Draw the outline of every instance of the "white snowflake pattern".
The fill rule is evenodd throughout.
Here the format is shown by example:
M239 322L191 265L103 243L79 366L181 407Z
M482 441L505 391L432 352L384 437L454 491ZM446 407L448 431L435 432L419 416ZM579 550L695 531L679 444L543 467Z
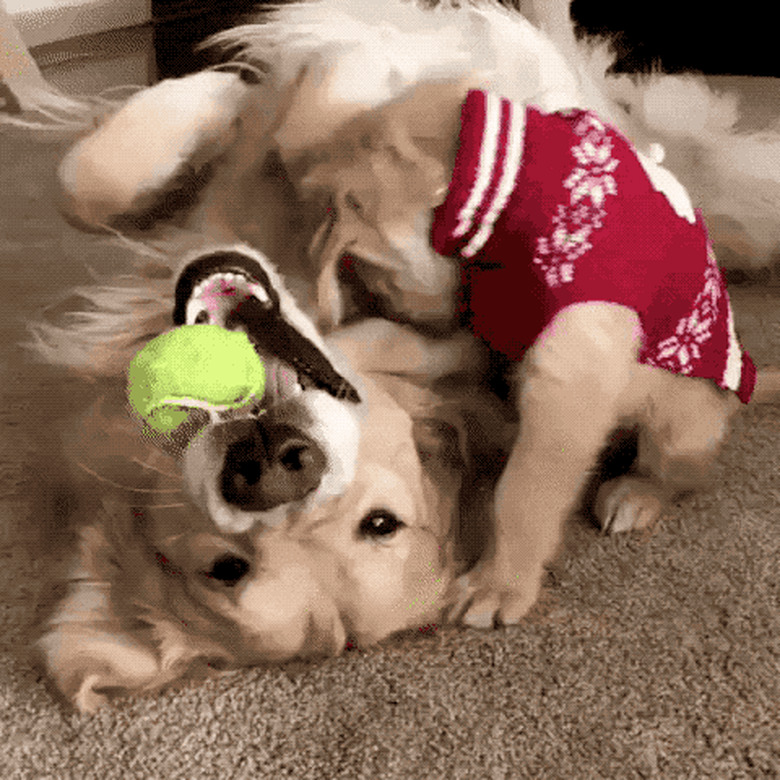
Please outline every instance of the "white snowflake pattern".
M612 142L603 123L592 113L584 113L574 127L574 132L583 140L570 151L578 164L563 184L570 192L569 203L558 205L552 220L551 235L538 238L534 263L540 266L549 287L556 287L573 281L576 261L592 248L590 238L593 232L602 226L606 210L603 206L607 196L617 194L617 186L613 173L619 163L612 155Z
M710 339L718 314L718 304L723 291L721 275L712 248L708 246L707 259L707 266L704 273L704 287L695 300L691 313L678 321L674 334L657 344L656 354L647 359L648 364L686 375L692 373L695 361L701 358L701 345Z

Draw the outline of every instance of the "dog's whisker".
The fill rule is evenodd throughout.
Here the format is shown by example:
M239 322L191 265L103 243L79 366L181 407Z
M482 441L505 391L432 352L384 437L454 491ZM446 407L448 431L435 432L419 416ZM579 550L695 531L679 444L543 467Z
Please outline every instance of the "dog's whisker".
M331 218L326 218L317 229L309 245L307 252L310 257L316 257L321 254L322 250L335 223Z
M160 544L165 545L169 545L174 544L187 536L183 532L178 534L174 534L167 536L160 540Z
M157 489L153 488L144 488L125 485L115 481L96 472L81 462L77 461L76 465L87 473L100 481L120 489L138 493L159 494L174 494L182 492L179 488L169 488L171 489L161 488Z
M103 223L100 227L110 233L117 242L141 256L144 256L156 261L168 262L168 258L165 253L157 249L148 242L143 242L135 240L121 231L110 225Z
M134 456L131 459L132 462L144 468L166 477L179 480L179 475L166 471L146 462L145 462Z

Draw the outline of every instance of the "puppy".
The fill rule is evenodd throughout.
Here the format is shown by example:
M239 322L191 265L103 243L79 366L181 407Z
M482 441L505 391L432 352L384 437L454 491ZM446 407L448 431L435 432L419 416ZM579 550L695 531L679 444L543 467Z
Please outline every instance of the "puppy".
M609 531L625 531L655 522L671 497L702 485L740 403L749 401L755 382L755 367L736 339L728 297L703 224L684 189L674 177L592 113L576 109L549 113L481 90L459 91L459 84L439 87L438 128L423 110L429 99L420 89L372 114L373 133L362 117L360 138L347 167L323 162L309 175L335 191L348 182L351 203L380 256L404 255L409 269L449 256L461 264L464 312L472 330L494 350L513 360L520 431L496 490L495 525L491 546L472 572L462 579L450 615L476 627L516 623L537 600L544 567L556 551L564 518L577 506L587 478L610 434L618 429L638 429L640 454L631 473L600 486L594 509L599 525ZM325 297L320 306L338 322L339 307ZM390 304L413 318L408 299L395 298ZM327 274L332 262L326 259L321 266Z
M517 363L513 372L520 431L496 489L495 526L490 547L474 569L461 580L449 615L477 628L518 622L537 600L544 567L556 552L564 519L578 505L587 479L610 434L619 429L638 430L639 456L631 472L600 486L593 510L602 529L621 532L656 522L670 498L703 485L736 410L752 397L756 368L737 340L728 296L703 223L679 181L593 113L577 109L549 112L481 90L439 84L436 122L424 112L430 98L419 88L354 123L361 128L348 165L320 162L309 175L323 186L349 186L348 198L378 257L406 256L406 267L447 256L458 262L464 283L463 313L472 330L495 351ZM320 308L339 322L338 292L322 295ZM394 295L389 306L414 320L410 299ZM321 272L328 275L333 260L324 258ZM414 251L427 240L428 253ZM337 290L325 281L319 290Z

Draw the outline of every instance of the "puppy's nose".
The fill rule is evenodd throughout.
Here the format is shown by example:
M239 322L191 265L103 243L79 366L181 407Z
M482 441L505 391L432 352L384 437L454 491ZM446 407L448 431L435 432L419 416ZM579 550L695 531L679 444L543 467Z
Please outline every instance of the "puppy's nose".
M319 485L326 466L325 454L313 440L301 431L289 425L262 425L258 423L252 434L237 441L228 447L221 479L221 492L226 501L248 511L267 510L282 504L302 499Z

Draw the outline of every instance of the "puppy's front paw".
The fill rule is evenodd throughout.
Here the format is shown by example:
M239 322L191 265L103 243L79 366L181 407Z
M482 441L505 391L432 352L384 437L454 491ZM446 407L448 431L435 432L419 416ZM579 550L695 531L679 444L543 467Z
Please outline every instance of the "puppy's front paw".
M448 622L459 622L475 628L486 629L502 625L512 625L518 623L527 613L537 600L541 586L541 572L530 576L526 573L508 573L502 568L483 563L459 578L454 585L451 595L451 605L447 613Z
M661 487L651 479L634 476L624 476L604 483L599 489L594 508L595 517L604 533L616 533L647 528L655 524L662 514L665 506L665 496Z

